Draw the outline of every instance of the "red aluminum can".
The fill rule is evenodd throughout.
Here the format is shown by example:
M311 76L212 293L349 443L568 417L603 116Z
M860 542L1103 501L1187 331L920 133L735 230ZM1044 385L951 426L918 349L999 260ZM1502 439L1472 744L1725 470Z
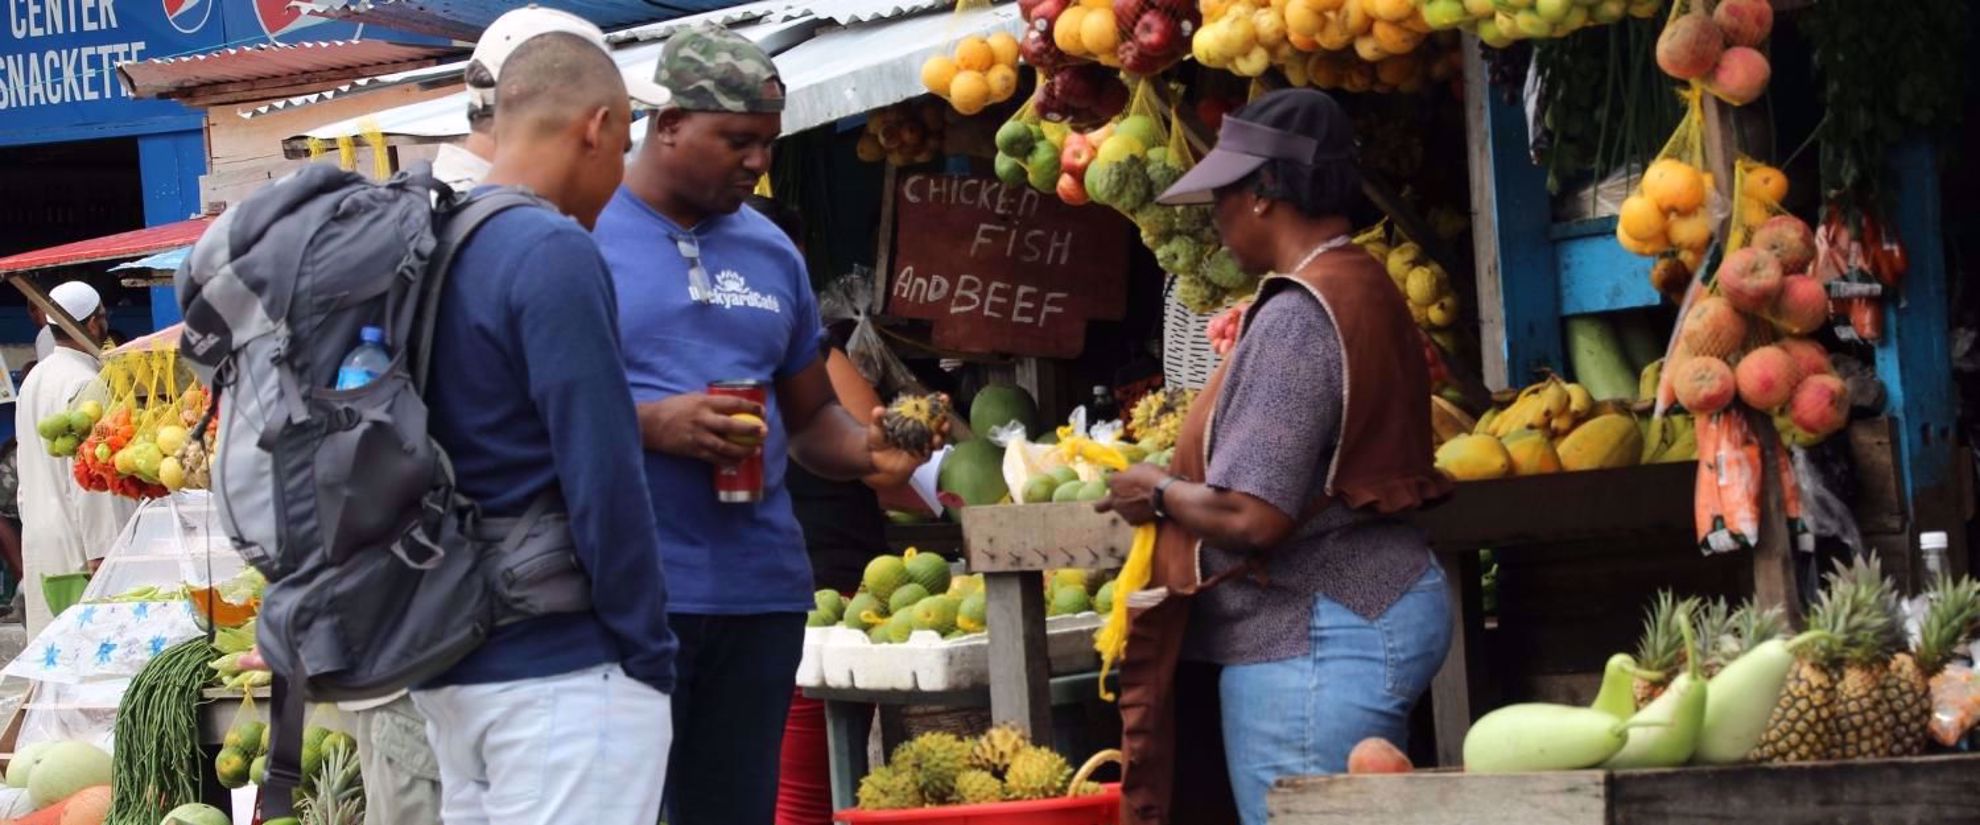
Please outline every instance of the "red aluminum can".
M718 500L724 503L755 503L763 498L764 475L762 452L760 448L748 458L733 466L718 466L715 471L715 488ZM747 400L767 409L768 384L759 380L730 380L711 383L707 388L708 395L732 397Z

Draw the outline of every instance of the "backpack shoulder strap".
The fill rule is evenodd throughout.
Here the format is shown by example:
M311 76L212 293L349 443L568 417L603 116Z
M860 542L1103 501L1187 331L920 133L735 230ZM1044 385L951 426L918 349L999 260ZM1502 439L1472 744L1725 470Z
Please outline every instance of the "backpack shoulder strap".
M260 813L263 821L292 816L294 812L293 793L303 781L301 756L306 707L302 680L303 674L293 674L294 679L277 672L272 680L269 734L270 744L266 776L259 795Z
M526 206L548 206L543 200L524 190L513 188L501 188L468 198L436 214L437 222L436 245L428 261L428 267L418 287L414 320L410 336L410 364L415 388L423 394L427 386L431 367L430 349L432 345L441 295L456 253L487 220L507 209Z

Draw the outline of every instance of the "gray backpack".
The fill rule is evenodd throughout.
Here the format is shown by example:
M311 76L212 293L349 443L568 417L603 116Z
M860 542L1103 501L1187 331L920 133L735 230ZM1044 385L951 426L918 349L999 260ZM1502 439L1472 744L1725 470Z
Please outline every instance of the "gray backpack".
M560 501L547 492L521 518L487 519L457 493L447 456L428 435L428 409L423 397L440 294L454 251L488 218L504 209L548 205L521 190L501 189L463 200L435 180L423 164L380 184L327 164L316 164L261 189L217 218L175 276L185 323L181 352L215 394L219 431L210 474L221 525L239 552L268 579L257 633L260 652L291 691L316 702L384 697L439 676L479 645L498 624L529 617L590 609L589 584L574 553ZM384 374L359 389L333 390L336 373L365 326L381 327L394 360Z

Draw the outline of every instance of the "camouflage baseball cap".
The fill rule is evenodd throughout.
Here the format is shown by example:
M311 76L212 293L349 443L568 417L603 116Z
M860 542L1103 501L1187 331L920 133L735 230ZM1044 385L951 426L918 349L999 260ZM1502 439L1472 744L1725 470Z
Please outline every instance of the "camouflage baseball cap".
M653 80L672 92L674 106L689 111L748 113L779 113L785 108L784 89L773 61L759 46L738 34L711 24L702 24L672 35L664 45Z

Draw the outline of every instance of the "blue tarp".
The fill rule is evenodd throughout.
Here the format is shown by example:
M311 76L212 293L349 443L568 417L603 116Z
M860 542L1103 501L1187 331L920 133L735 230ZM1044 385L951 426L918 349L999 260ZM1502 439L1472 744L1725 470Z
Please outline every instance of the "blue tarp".
M119 264L110 268L112 271L134 269L176 271L192 250L191 245L156 253L144 258Z

